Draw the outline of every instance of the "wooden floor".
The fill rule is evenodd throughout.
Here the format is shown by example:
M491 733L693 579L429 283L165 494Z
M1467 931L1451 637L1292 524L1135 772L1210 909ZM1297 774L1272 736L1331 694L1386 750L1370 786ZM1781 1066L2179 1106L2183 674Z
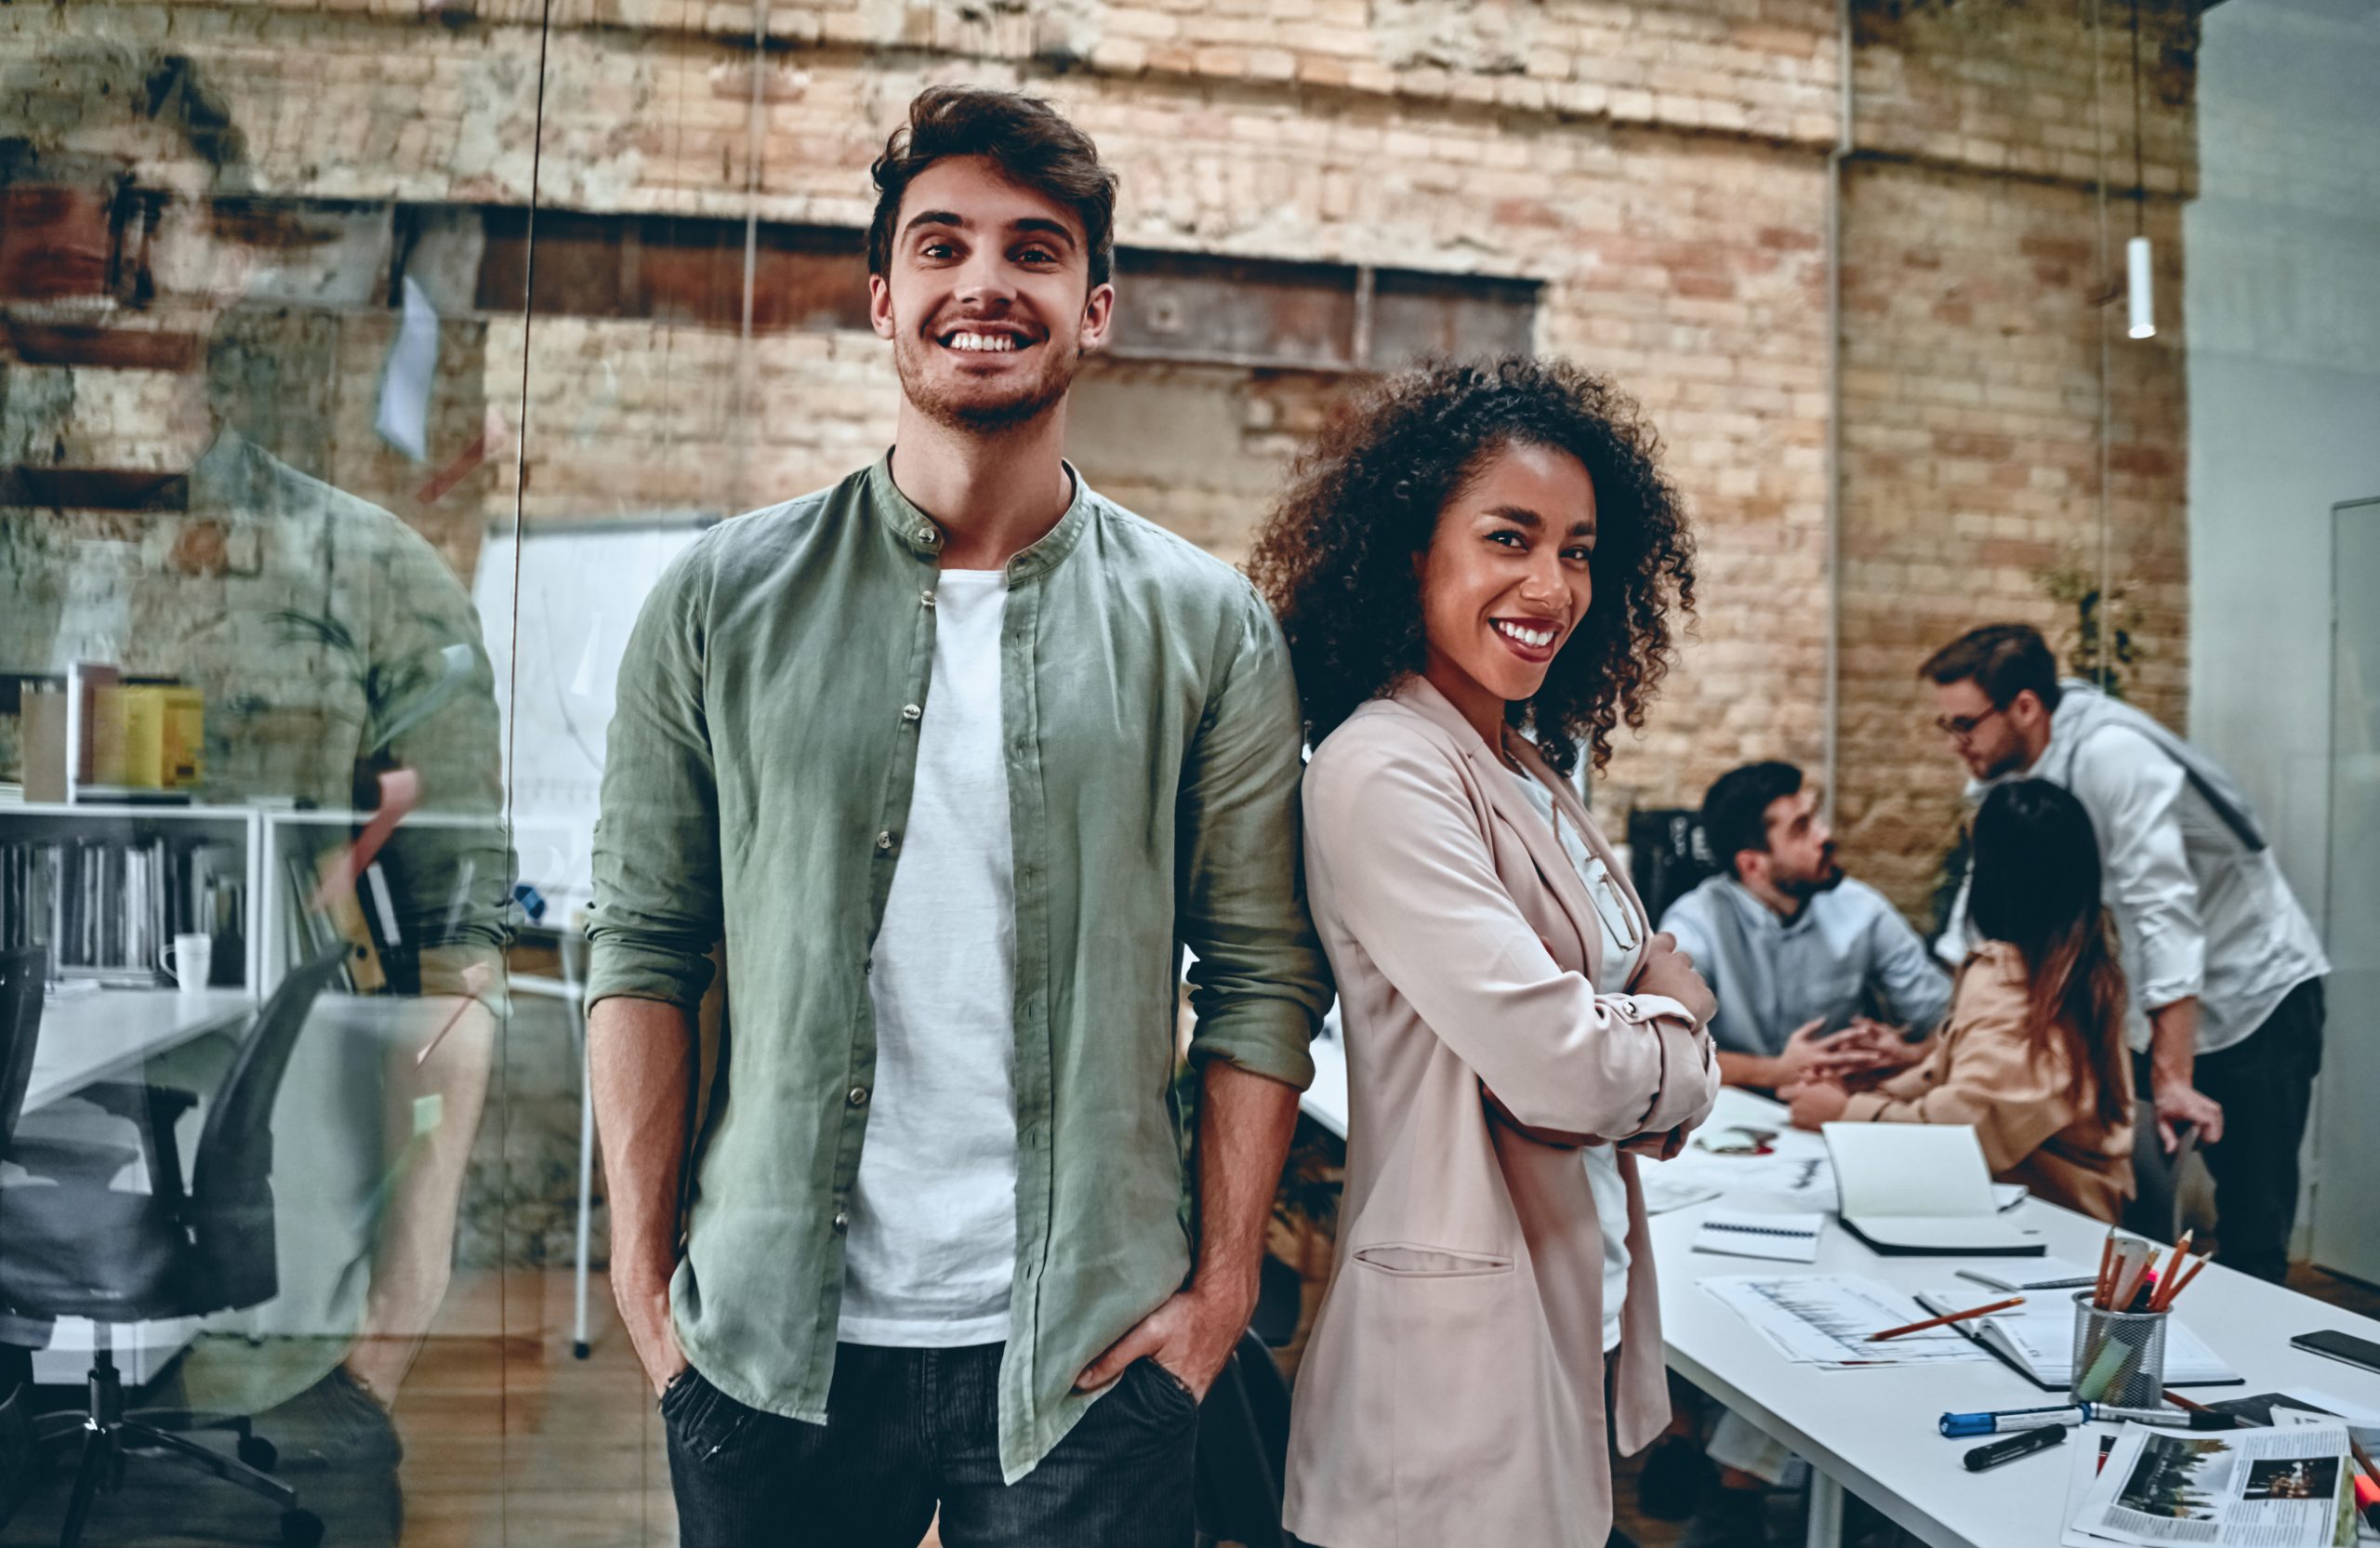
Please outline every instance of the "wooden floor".
M571 1356L571 1276L565 1271L460 1277L435 1331L404 1387L393 1417L405 1451L393 1483L402 1491L405 1548L673 1548L676 1532L662 1433L651 1394L611 1311L608 1290L599 1276L592 1288L593 1352L584 1362ZM101 1504L86 1541L95 1548L183 1548L194 1544L278 1542L274 1516L222 1486L198 1483L135 1459L136 1486ZM62 1489L51 1481L0 1538L8 1548L53 1541ZM2380 1290L2300 1267L2292 1287L2367 1315L2380 1316ZM1633 1463L1620 1464L1619 1527L1645 1548L1670 1548L1681 1527L1643 1517L1634 1510ZM335 1519L331 1543L373 1540L369 1529L342 1531ZM1792 1507L1779 1501L1780 1526Z

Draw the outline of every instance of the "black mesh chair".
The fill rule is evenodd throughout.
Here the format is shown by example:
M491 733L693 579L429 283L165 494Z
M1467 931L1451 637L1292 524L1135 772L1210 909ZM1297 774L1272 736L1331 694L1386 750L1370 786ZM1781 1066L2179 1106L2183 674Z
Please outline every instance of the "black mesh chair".
M206 1472L262 1496L281 1507L284 1541L305 1548L320 1543L324 1528L288 1485L268 1475L274 1450L241 1419L164 1410L127 1412L108 1335L111 1326L250 1308L271 1299L278 1291L271 1112L292 1052L315 1000L345 959L341 950L324 954L290 972L253 1019L208 1108L186 1187L174 1124L196 1101L187 1091L126 1082L100 1083L75 1093L142 1126L151 1189L146 1195L112 1190L109 1182L137 1154L123 1147L66 1139L14 1140L4 1154L33 1175L34 1184L0 1190L0 1315L23 1319L89 1317L97 1331L86 1411L45 1418L35 1432L44 1443L82 1436L81 1458L60 1539L61 1548L76 1548L97 1493L120 1487L126 1455L158 1458ZM228 1427L239 1435L238 1459L191 1439L179 1431ZM25 1080L18 1078L8 1115L21 1103Z
M7 1155L29 1084L43 1008L42 956L36 947L0 952L0 1158ZM33 1450L27 1409L31 1400L32 1365L26 1346L9 1343L0 1328L0 1528L7 1524L21 1488L29 1479ZM26 1329L46 1340L46 1328ZM6 1232L5 1217L0 1217L0 1232Z

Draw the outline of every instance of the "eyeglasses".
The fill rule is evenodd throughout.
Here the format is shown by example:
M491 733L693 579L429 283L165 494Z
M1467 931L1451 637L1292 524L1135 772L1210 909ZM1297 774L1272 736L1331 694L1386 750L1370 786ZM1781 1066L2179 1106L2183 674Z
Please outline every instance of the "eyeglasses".
M1994 717L2004 713L2005 706L1996 705L1979 716L1937 717L1933 722L1937 730L1946 736L1961 744L1966 744L1981 726Z

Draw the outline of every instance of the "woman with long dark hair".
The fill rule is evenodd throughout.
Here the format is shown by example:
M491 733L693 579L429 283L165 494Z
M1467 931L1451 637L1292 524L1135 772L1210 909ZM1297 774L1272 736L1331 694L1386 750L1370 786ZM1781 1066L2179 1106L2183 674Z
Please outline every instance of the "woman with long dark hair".
M2045 780L2023 780L1993 787L1975 819L1969 920L1979 944L1963 965L1946 1028L1924 1061L1871 1091L1849 1093L1833 1083L1807 1082L1781 1093L1804 1128L1835 1120L1973 1123L1995 1178L2026 1184L2041 1197L2113 1224L2133 1189L2133 1087L2123 1033L2125 986L2102 900L2101 866L2092 823L2075 796Z
M1255 546L1252 573L1284 622L1315 753L1303 787L1309 902L1339 984L1349 1085L1348 1159L1332 1279L1300 1370L1287 1480L1287 1525L1302 1540L1334 1548L1398 1541L1601 1548L1609 1527L1608 1442L1633 1451L1658 1435L1668 1417L1658 1304L1634 1156L1672 1154L1717 1094L1709 989L1646 913L1567 777L1583 754L1600 766L1616 725L1638 725L1671 657L1670 614L1692 602L1691 547L1678 497L1658 470L1655 439L1632 403L1600 379L1556 363L1512 360L1418 370L1382 383L1321 437Z

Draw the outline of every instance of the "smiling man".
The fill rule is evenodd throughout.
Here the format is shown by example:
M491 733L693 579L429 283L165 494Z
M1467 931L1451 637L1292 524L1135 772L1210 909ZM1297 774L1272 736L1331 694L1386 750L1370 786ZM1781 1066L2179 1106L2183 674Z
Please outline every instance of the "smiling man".
M878 162L869 261L873 326L891 344L903 394L895 448L837 486L718 526L663 576L641 615L620 674L598 839L590 1058L611 1190L615 1295L663 1409L684 1544L916 1544L939 1509L943 1541L973 1544L1188 1544L1197 1407L1248 1321L1262 1239L1328 985L1297 876L1300 708L1273 617L1237 572L1092 494L1061 456L1070 381L1109 330L1114 180L1089 139L1043 103L1003 92L929 89ZM1183 1174L1171 1090L1178 943L1190 946L1200 1092L1193 1230L1179 1224ZM734 1018L699 1137L690 1134L696 1008L723 939Z

